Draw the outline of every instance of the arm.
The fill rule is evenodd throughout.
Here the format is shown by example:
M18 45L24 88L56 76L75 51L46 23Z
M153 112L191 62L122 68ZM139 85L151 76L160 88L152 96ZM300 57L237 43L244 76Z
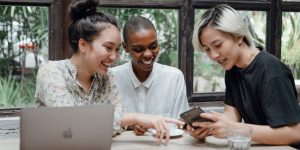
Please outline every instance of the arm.
M214 113L210 114L206 113L205 114L201 114L202 117L210 119L214 121L214 123L208 124L201 124L202 127L203 126L207 128L212 129L209 133L217 137L222 138L226 138L226 128L229 127L237 127L242 128L248 126L252 127L252 140L255 142L263 144L267 144L286 145L300 142L300 123L295 124L291 125L282 126L282 127L273 128L267 125L262 125L246 124L238 122L233 121L224 115L218 113ZM200 124L196 123L195 125L200 125Z
M115 105L114 120L114 124L113 124L115 132L119 132L119 134L122 130L121 129L121 121L123 117L124 111L125 113L125 108L123 105L121 97L117 87L115 78L112 73L113 72L109 72L108 75L109 84L105 84L108 86L105 89L106 96L108 96L104 99L110 100L111 104Z

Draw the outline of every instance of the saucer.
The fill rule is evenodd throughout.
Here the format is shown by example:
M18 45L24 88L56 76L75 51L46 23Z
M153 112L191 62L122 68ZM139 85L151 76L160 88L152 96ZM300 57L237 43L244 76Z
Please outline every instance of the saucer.
M175 128L171 128L170 131L170 137L172 138L182 136L184 132L183 130ZM147 130L149 131L147 132L149 132L153 135L157 134L156 133L156 130L152 128L151 128Z

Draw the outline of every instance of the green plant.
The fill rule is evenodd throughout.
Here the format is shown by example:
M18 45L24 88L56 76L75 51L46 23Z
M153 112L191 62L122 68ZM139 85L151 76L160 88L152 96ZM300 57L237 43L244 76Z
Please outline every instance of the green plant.
M35 81L35 79L29 78L26 79L21 83L15 79L12 75L8 75L7 77L1 77L0 80L0 108L19 107L31 105L35 104L34 103Z
M0 78L0 107L14 107L19 106L19 103L15 100L22 101L25 99L25 98L20 95L20 87L17 83L15 79L10 74L8 77Z
M291 69L295 79L300 79L300 31L300 24L299 26L300 18L300 14L298 13L283 13L283 21L282 48L282 59Z

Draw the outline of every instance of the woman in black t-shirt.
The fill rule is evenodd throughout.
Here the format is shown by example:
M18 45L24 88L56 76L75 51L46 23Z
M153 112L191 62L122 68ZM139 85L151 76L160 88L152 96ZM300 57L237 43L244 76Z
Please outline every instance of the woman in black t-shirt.
M234 9L227 5L218 5L205 12L201 18L200 22L195 25L193 36L193 44L195 49L204 51L211 59L219 64L226 70L225 81L226 86L225 99L225 108L223 114L215 113L204 113L200 116L214 121L211 123L203 123L197 122L192 125L202 127L195 130L188 126L191 135L201 140L208 135L212 135L216 137L223 138L227 137L226 128L231 127L238 127L242 128L251 127L253 132L252 139L255 142L264 144L287 145L300 143L300 108L297 99L297 94L293 77L289 68L276 58L264 50L261 51L253 45L254 43L247 26L243 19ZM243 119L244 123L240 123Z

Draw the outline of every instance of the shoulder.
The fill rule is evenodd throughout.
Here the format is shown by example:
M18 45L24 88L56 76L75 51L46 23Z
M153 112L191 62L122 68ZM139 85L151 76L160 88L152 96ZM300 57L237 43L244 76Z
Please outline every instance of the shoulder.
M118 66L113 67L110 69L113 74L123 73L125 71L129 69L129 62L126 63Z
M155 66L157 70L158 73L164 75L166 75L170 77L183 77L183 75L182 71L177 68L170 66L165 65L157 63L156 62Z
M265 51L260 52L262 53L258 60L256 61L256 65L257 69L258 69L264 73L274 76L287 76L285 75L290 74L290 70L289 67L282 62L277 58L271 54Z
M59 71L59 68L61 68L61 63L63 62L59 61L50 61L46 62L42 64L41 65L38 72L42 73L47 72L54 72Z

